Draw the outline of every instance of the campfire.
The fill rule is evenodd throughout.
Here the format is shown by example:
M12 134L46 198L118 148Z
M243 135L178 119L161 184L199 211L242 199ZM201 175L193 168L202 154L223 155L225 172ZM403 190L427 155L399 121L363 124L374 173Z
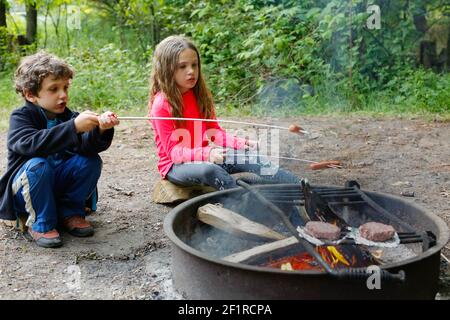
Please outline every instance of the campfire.
M323 247L317 247L316 250L326 262L333 268L340 269L338 268L359 267L365 267L376 264L374 260L367 256L366 259L359 259L353 254L345 254L346 249L336 246L327 246ZM317 262L314 257L304 252L303 252L296 255L283 258L268 262L267 264L263 264L262 266L280 269L283 270L318 270L325 271Z
M169 237L175 243L174 264L173 268L175 284L191 298L275 298L281 295L262 288L272 287L276 281L296 294L292 298L305 297L309 298L342 297L334 293L348 289L346 295L360 298L403 294L407 297L430 298L437 290L437 282L439 271L439 254L448 237L446 225L437 218L428 214L420 208L391 196L362 191L356 182L347 182L344 187L313 186L305 181L302 185L277 185L251 186L242 181L238 185L244 188L216 192L187 201L173 210L176 214L165 221L165 229ZM368 222L376 222L392 226L395 230L395 237L373 245L359 242L359 238L353 236L360 226ZM308 221L326 222L339 228L338 240L319 239L323 243L317 244L301 237L298 228L304 228ZM385 291L381 294L367 292L366 281L370 275L366 271L368 266L379 266ZM189 276L180 267L187 264L191 265ZM426 267L431 271L424 274L421 270ZM280 275L292 275L292 279L287 278Z
M209 204L199 208L198 213L198 219L204 223L239 237L246 238L260 238L278 240L267 245L261 245L224 257L223 260L242 263L257 256L264 260L257 265L284 270L318 270L325 271L337 277L360 278L367 278L362 269L372 265L382 265L380 259L381 255L380 250L371 252L369 248L357 244L355 239L344 239L333 242L328 241L330 245L317 239L318 243L308 243L308 238L302 239L284 213L263 195L255 190L243 181L237 182L255 196L269 210L279 215L285 226L294 237L290 239L283 240L287 237L263 225L250 220L220 205L213 205ZM303 200L306 211L305 219L313 219L330 223L316 222L316 226L329 225L339 232L347 227L350 231L352 226L377 219L396 224L398 230L408 231L399 233L402 238L398 237L398 245L403 240L409 243L424 243L428 247L433 239L427 238L417 233L413 228L397 218L372 201L361 191L356 183L343 189L312 189L308 182L303 181L301 189L302 193L294 194L289 200L284 195L283 202ZM275 259L271 256L273 252L296 243L303 244L295 254ZM402 280L403 272L395 275L385 272L385 279ZM384 226L383 224L371 222L363 225L378 224ZM415 256L414 250L409 252L410 256ZM355 211L355 204L358 210L350 216L350 212ZM392 226L386 226L390 229L394 230ZM298 195L304 195L301 200ZM380 243L381 248L385 243ZM314 223L310 222L306 226Z

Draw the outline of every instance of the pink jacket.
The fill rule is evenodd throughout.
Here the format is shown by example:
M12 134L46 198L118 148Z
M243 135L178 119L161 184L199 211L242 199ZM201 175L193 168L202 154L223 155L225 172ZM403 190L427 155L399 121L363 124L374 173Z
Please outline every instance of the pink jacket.
M217 146L233 148L234 149L244 149L245 145L245 139L236 137L228 134L219 126L217 122L190 121L184 121L183 128L176 128L176 122L173 120L150 120L154 131L154 138L158 151L159 160L158 165L158 170L163 179L171 168L174 163L181 163L197 161L208 161L210 152L212 148L209 144L208 138ZM150 116L157 117L172 117L171 106L162 93L158 93L154 99L153 104L149 105L150 111ZM183 117L188 118L202 118L199 112L197 102L193 91L191 90L182 95L183 101Z

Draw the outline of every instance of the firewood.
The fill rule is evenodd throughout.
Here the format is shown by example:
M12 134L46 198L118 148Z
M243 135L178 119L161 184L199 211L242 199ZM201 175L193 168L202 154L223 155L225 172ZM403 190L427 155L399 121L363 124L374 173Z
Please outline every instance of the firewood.
M153 190L152 199L155 203L159 203L163 204L172 203L178 202L190 199L197 195L215 191L215 189L211 187L205 186L193 186L185 187L176 185L167 180L159 180L156 184Z
M27 219L27 217L23 215L21 215L15 220L6 220L0 219L0 225L2 225L6 227L7 228L15 229L16 231L25 232L27 229L26 223Z
M207 204L198 208L197 214L197 218L204 223L212 226L224 231L238 236L247 238L251 237L279 240L286 238L282 235L259 223L250 220L237 213L234 212L219 205L211 204Z
M281 248L287 247L299 242L293 235L292 237L286 238L282 240L276 241L262 245L254 247L250 249L243 251L227 256L221 259L230 262L239 263L248 259L262 254L271 252Z

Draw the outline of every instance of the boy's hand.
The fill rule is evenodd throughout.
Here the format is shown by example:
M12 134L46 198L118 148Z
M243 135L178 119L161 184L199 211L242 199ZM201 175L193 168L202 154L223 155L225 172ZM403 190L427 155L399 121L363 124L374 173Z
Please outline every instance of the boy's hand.
M98 114L88 110L81 113L75 118L75 125L77 133L87 132L90 131L99 125Z
M223 164L225 160L225 155L226 157L227 150L222 148L212 148L209 155L209 162L211 162L217 164Z
M98 116L99 128L101 133L105 132L104 131L109 129L119 124L120 122L117 118L117 116L112 112L108 111L102 114L103 115Z

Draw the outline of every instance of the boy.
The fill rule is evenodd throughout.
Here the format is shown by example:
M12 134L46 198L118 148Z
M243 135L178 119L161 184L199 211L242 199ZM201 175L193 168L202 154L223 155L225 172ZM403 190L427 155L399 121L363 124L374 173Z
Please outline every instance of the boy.
M56 227L60 224L73 235L80 237L92 236L94 229L85 219L85 201L93 195L100 175L102 162L98 153L107 149L111 144L114 132L113 127L120 123L109 111L100 116L90 111L75 113L67 109L68 97L68 90L73 74L71 67L60 59L43 51L24 58L16 71L15 90L23 95L26 104L21 108L14 110L11 115L7 141L8 153L7 171L0 180L0 219L15 220L22 216L27 216L26 226L33 240L41 247L60 247L62 242Z

